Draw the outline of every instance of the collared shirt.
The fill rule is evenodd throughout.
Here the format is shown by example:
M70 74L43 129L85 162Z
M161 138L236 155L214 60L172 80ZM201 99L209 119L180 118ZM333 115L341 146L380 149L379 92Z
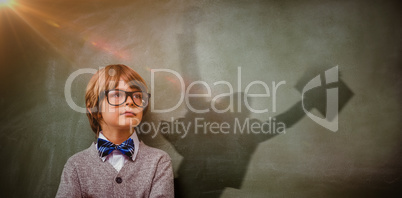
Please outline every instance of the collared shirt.
M61 176L59 188L56 196L57 198L74 197L141 197L148 197L152 198L157 197L174 198L174 187L173 183L174 179L172 166L170 157L165 151L150 147L140 142L138 147L142 150L137 154L135 162L128 160L118 173L108 162L103 162L99 157L99 153L94 142L89 148L74 155L68 159L65 165Z
M109 163L119 172L125 163L129 160L130 160L128 156L124 155L124 154L117 150L112 151L109 155L108 155L101 158L103 162L107 161ZM132 157L132 161L134 161L137 155L139 148L139 140L137 134L134 132L129 138L133 139L134 145L134 154ZM102 130L99 134L99 138L109 141L103 134ZM97 147L96 143L95 146L96 147Z

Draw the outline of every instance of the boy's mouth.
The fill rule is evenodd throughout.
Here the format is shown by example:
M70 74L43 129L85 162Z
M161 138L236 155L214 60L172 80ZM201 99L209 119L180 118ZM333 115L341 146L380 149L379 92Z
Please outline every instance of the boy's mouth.
M126 111L123 113L119 115L130 116L135 116L137 115L133 112L129 111Z

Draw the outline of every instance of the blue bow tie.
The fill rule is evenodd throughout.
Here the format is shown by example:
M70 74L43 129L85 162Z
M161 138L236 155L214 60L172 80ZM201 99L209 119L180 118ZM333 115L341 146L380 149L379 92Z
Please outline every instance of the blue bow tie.
M108 155L114 150L118 150L131 159L134 153L134 143L132 139L130 138L126 140L126 141L119 145L116 145L109 141L99 138L98 137L97 143L97 147L99 154L101 158Z

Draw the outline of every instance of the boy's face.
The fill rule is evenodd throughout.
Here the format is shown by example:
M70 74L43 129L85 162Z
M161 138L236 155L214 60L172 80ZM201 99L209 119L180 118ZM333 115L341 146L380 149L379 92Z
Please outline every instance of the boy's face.
M126 101L120 105L116 106L109 104L106 97L102 100L102 107L101 112L103 120L100 124L103 130L111 129L114 130L130 130L130 127L134 127L140 124L143 114L143 108L136 106L133 101L132 97L127 97ZM124 80L120 79L118 86L114 89L128 92L139 91L141 90L131 88ZM109 93L109 101L113 100L112 96Z

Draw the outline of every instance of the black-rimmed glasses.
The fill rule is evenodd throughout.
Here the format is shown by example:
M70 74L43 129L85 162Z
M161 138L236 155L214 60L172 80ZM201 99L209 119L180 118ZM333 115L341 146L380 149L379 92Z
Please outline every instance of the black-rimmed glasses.
M128 97L130 96L130 97L136 106L141 107L146 107L148 104L150 96L150 94L145 92L139 91L128 92L121 90L115 89L113 90L106 90L105 93L108 103L113 106L117 106L121 105L126 102Z

